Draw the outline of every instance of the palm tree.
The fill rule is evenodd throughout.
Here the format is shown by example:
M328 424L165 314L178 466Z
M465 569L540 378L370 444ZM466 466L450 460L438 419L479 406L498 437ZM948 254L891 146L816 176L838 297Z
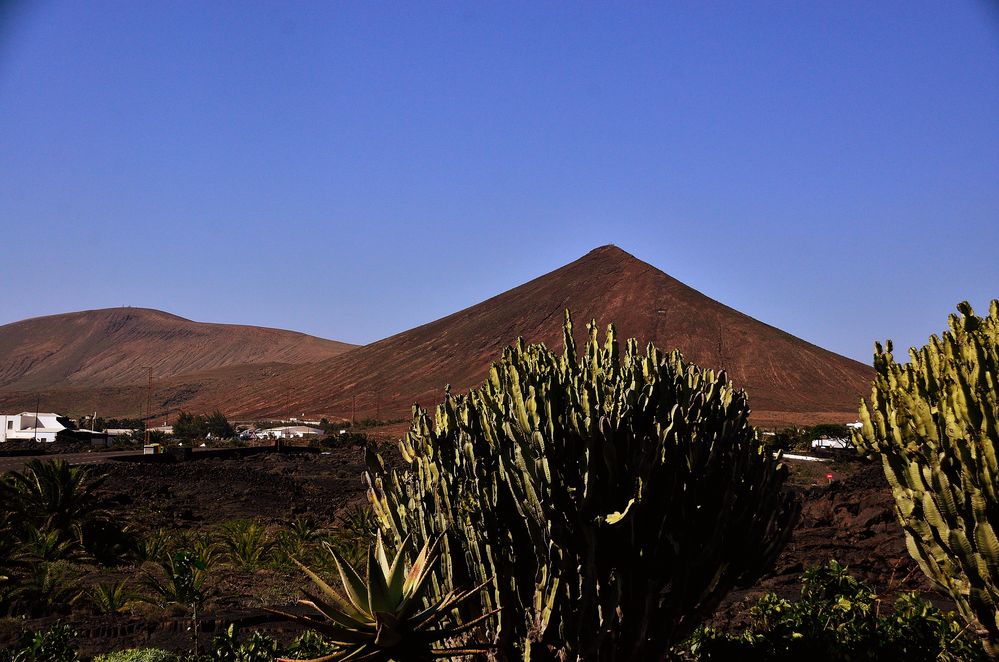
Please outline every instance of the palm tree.
M102 614L116 615L128 610L136 602L136 595L129 589L126 581L103 584L97 584L93 586L89 594L90 601L98 612Z
M89 470L84 467L72 466L63 460L44 461L35 459L27 463L21 472L12 472L0 481L0 491L7 509L15 513L18 518L36 528L57 531L67 539L82 540L81 528L84 524L105 514L103 501L97 496L96 490L106 477L101 477L88 482Z
M54 534L60 542L70 543L65 558L69 558L84 550L101 564L110 565L135 554L136 548L134 537L127 529L113 519L98 491L106 476L91 480L89 471L86 467L72 466L63 460L45 461L35 459L29 462L21 472L13 472L0 479L0 499L14 527L15 536L22 541L29 541L40 531Z

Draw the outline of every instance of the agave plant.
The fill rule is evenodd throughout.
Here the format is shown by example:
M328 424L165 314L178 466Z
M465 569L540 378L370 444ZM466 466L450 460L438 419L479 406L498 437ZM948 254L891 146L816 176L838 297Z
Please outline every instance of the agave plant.
M406 662L461 657L487 652L488 645L465 645L453 647L435 647L469 631L496 613L492 611L458 626L444 627L443 622L455 607L479 593L489 581L467 591L452 591L441 597L429 596L429 579L441 556L439 547L440 537L424 546L407 572L404 566L404 555L409 539L404 540L393 560L389 562L379 533L375 546L369 549L366 580L338 552L328 545L327 549L333 557L338 570L345 597L303 564L296 562L320 590L322 597L305 592L308 599L300 602L319 611L319 618L270 610L321 634L334 646L334 651L311 662L332 662L342 660L381 662L392 660Z

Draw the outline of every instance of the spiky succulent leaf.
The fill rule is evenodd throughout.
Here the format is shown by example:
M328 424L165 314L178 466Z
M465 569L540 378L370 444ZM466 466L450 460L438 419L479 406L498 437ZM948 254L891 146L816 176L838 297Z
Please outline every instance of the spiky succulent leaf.
M293 562L306 573L310 580L320 588L323 594L333 601L336 607L353 619L358 620L366 620L368 616L367 612L354 606L351 601L347 600L331 587L318 575L306 566L296 559L292 558Z
M389 591L393 596L399 595L401 600L405 596L404 587L406 574L405 567L405 551L408 547L410 538L406 537L400 545L393 561L386 574ZM379 542L381 542L381 533L379 530Z
M390 594L384 568L379 561L375 547L370 547L367 568L367 580L368 608L369 613L376 615L380 612L390 613L400 605L402 596L394 596Z
M379 529L376 533L376 538L375 553L383 576L387 578L389 577L391 570L385 551L381 533Z
M333 557L345 591L353 606L360 611L370 613L368 589L364 581L352 566L334 549L328 543L324 543L328 551Z

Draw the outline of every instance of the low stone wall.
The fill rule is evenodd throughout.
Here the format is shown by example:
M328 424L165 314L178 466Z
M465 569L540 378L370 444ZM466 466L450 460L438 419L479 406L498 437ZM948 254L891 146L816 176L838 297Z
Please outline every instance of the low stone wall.
M168 447L165 452L156 454L140 454L115 457L110 459L117 462L160 463L171 463L215 458L228 459L242 458L261 454L277 452L284 453L319 453L317 449L294 446L255 446L249 447L213 448Z

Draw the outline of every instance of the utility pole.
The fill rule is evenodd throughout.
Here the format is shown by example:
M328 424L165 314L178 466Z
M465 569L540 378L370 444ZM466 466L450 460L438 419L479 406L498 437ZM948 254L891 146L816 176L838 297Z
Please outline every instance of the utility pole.
M36 392L36 403L34 420L33 437L33 442L37 442L38 419L39 409L40 396Z
M146 414L144 430L144 445L150 445L150 436L151 408L152 378L152 367L147 365L148 375L146 407Z

